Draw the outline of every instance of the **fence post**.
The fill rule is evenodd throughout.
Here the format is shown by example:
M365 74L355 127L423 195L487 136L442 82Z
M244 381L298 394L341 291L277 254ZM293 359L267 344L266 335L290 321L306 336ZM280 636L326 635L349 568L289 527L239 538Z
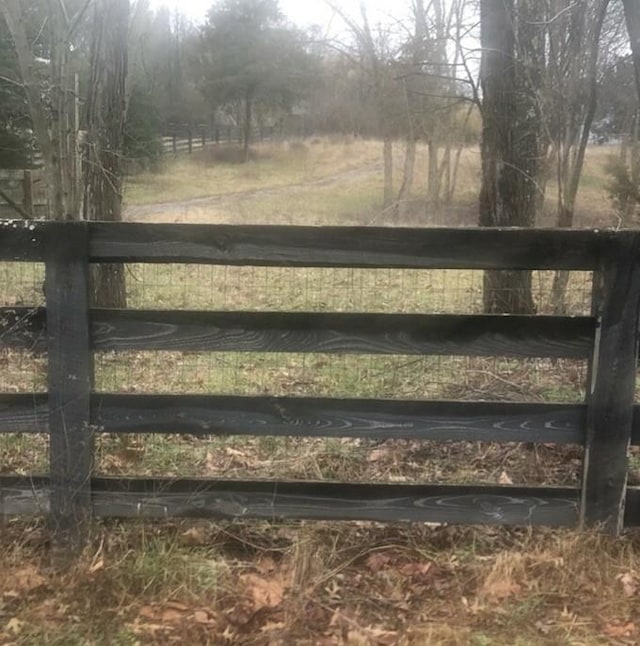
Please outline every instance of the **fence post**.
M47 252L45 289L47 312L48 376L51 494L49 519L55 553L63 560L82 548L86 539L91 515L91 481L94 453L94 438L90 423L90 399L93 377L93 371L89 323L89 293L88 226L86 222L61 223L53 232Z
M628 470L628 454L632 431L634 396L639 335L638 330L640 307L640 235L633 233L618 233L612 243L608 245L602 260L600 275L593 276L602 286L602 307L596 336L589 388L587 420L587 437L585 451L580 523L587 527L598 527L617 535L623 528Z
M193 151L193 136L191 128L189 128L188 133L188 153L191 155Z
M177 135L174 133L172 136L172 146L173 154L176 155L177 153Z

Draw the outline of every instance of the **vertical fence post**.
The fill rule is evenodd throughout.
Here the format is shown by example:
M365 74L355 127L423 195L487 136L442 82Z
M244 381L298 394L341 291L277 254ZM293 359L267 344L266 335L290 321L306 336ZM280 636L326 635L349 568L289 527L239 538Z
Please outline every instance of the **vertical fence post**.
M172 146L173 154L176 155L177 153L177 135L174 133L172 136Z
M602 286L602 302L592 364L587 419L587 438L585 450L581 507L581 524L587 527L598 527L617 535L623 527L628 471L628 453L631 439L638 347L638 330L640 307L640 237L634 233L618 233L613 244L609 245L603 258L599 276L593 276Z
M50 239L47 252L45 289L47 314L48 372L51 494L49 519L55 551L63 560L81 548L86 539L91 513L91 481L94 453L94 438L90 423L90 399L93 377L92 355L90 343L89 310L88 226L85 221L60 224Z
M188 130L188 153L192 155L193 149L193 135L192 130L190 127Z

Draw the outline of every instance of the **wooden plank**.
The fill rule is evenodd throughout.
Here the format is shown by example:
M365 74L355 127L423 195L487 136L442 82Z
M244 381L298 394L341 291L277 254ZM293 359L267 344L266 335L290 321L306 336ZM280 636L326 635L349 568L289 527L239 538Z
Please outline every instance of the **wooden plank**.
M612 244L602 267L602 283L605 287L600 328L596 338L592 381L588 401L587 430L583 490L581 505L581 520L584 525L601 527L615 535L622 530L628 471L628 453L632 433L638 348L638 325L640 310L640 238L621 237Z
M262 519L275 521L288 519L473 524L573 527L578 522L579 491L571 488L539 488L337 483L330 482L226 481L152 479L101 479L92 479L91 485L94 514L99 517L146 518ZM47 485L41 481L36 488L28 479L0 479L0 514L35 513L42 507ZM34 502L29 506L30 496Z
M97 262L172 262L270 266L368 267L480 269L545 269L590 270L596 266L604 243L615 236L632 236L636 234L569 230L380 228L376 227L316 227L160 224L91 222L91 258Z
M583 444L586 408L578 405L486 402L412 401L314 398L302 398L145 395L94 395L92 402L92 422L100 431L112 433L184 433L199 436L222 435L258 435L316 437L343 437L377 439L405 439L451 441L527 442L567 444Z
M47 251L45 291L47 307L48 373L50 448L50 472L53 486L49 521L53 532L53 542L61 554L82 546L84 542L91 510L90 481L93 465L93 433L90 423L90 397L93 375L89 323L89 299L88 232L86 223L68 221L65 225L66 236L56 238L56 245Z
M0 394L0 434L7 433L48 433L48 396L44 394Z
M30 220L0 220L0 261L39 261L43 260L51 228L46 223Z
M640 527L640 488L636 487L629 487L627 490L625 510L625 519L624 524L625 528L636 528Z
M514 316L485 316L312 313L95 310L91 312L94 347L99 350L156 350L254 352L300 352L366 354L494 356L588 358L593 344L595 320L584 317L567 318Z
M100 351L149 350L251 352L299 352L373 354L544 357L585 359L591 355L596 319L584 317L473 316L451 315L240 312L109 310L91 310L93 346ZM46 312L43 308L0 308L0 341L11 346L44 352Z

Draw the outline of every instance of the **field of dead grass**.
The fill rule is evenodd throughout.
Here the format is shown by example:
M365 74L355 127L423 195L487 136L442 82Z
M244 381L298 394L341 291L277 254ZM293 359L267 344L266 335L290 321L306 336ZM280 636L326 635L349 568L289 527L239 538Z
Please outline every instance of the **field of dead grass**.
M615 540L592 534L526 529L384 526L368 523L231 523L97 524L89 550L73 569L61 573L49 564L46 528L41 523L6 519L0 527L0 645L246 644L500 646L638 644L640 640L640 538L637 532ZM309 355L131 353L127 355L97 355L96 387L103 391L318 395L553 401L582 401L585 391L585 366L579 363L472 359L455 357L340 357ZM580 449L467 443L385 442L264 438L98 437L97 469L102 473L301 478L456 483L579 484L582 457ZM147 209L143 220L321 224L388 224L379 213L381 186L378 142L316 140L297 145L266 146L247 167L196 157L179 159L159 175L132 178L127 194L131 209ZM326 270L130 265L126 273L131 307L247 310L434 312L477 312L480 307L482 272ZM0 472L25 474L47 469L47 437L0 436ZM0 392L43 391L45 359L5 350L0 353ZM42 266L1 264L0 304L36 305L42 302ZM610 151L601 147L590 151L578 208L587 214L606 212L603 169ZM477 152L466 151L455 208L473 210L478 178ZM590 275L574 274L569 292L570 313L588 312ZM539 311L549 312L549 274L540 273L534 280ZM424 152L420 154L417 178L424 177ZM640 458L634 455L632 465L640 473Z
M126 217L131 220L162 222L261 224L453 226L474 226L477 221L477 201L480 185L480 156L478 148L470 147L462 151L453 201L450 205L436 209L428 207L426 201L427 154L425 146L418 146L414 185L410 201L401 215L382 211L383 174L381 141L334 137L256 144L253 160L244 165L225 163L225 153L211 148L193 154L166 159L161 172L139 174L129 178L125 191ZM591 146L588 151L576 211L576 227L618 226L606 194L607 179L605 169L609 160L617 152L612 146ZM546 207L540 225L554 226L557 189L555 177L552 172L547 187ZM394 158L396 191L401 181L404 147L400 142L395 145Z

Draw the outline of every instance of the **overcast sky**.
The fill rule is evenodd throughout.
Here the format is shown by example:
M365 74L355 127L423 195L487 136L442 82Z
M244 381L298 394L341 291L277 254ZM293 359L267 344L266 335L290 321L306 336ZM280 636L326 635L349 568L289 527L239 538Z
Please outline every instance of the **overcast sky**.
M300 26L304 27L316 24L326 28L331 23L333 13L324 0L280 0L279 4L282 11L288 18ZM214 4L214 0L151 0L151 6L155 8L164 5L172 9L177 9L196 22L201 22L204 18L208 9ZM364 0L372 22L376 22L376 17L392 14L403 4L402 0ZM355 16L359 14L360 0L336 0L335 4L339 5L347 14ZM338 26L334 20L334 26Z

